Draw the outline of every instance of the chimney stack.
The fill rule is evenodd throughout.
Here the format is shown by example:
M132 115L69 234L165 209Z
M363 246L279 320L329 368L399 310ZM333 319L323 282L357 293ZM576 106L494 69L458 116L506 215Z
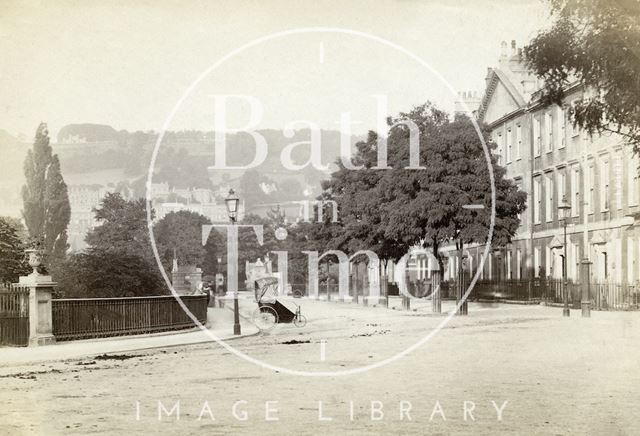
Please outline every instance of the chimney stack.
M517 41L513 40L511 42L511 55L514 56L515 56L517 52L516 49L516 42Z
M506 41L502 41L501 44L501 58L505 58L507 55L507 45Z

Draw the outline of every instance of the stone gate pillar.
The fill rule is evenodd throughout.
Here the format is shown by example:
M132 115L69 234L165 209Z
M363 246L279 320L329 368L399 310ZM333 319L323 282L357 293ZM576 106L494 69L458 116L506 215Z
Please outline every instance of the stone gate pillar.
M581 293L581 305L582 317L590 317L591 298L590 287L590 274L591 262L586 258L581 261L580 265L581 271L580 270Z
M28 276L20 277L19 284L29 287L29 346L36 346L56 343L52 331L52 294L56 283L52 281L50 276L46 276L37 273L33 273Z

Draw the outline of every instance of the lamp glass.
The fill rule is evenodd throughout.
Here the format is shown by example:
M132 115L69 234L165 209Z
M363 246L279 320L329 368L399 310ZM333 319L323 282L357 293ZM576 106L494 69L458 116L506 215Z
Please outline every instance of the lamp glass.
M568 217L571 206L568 202L566 198L566 196L563 196L560 203L558 207L560 213L560 217L564 219Z
M230 216L234 216L237 212L239 202L239 198L235 195L235 193L233 189L231 189L228 195L225 199L225 203L227 208L227 210Z

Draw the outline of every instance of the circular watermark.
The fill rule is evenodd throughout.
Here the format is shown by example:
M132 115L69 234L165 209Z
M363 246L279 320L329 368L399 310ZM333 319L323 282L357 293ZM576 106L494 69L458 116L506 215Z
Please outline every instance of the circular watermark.
M490 253L495 223L495 204L496 200L495 181L490 152L479 125L473 116L469 117L482 144L489 175L491 195L490 222L484 252L475 274L471 280L467 289L455 308L432 330L407 348L389 357L368 365L336 371L308 371L289 368L272 364L253 357L230 345L212 331L206 328L188 308L175 290L163 266L155 240L152 215L152 183L153 173L161 144L170 125L183 103L206 77L216 70L226 62L248 49L272 40L294 35L311 34L329 34L348 35L376 42L399 52L416 62L441 81L455 97L456 91L439 72L434 69L423 59L409 50L384 38L368 33L349 29L326 27L310 27L293 29L270 34L253 40L229 52L199 75L186 90L170 112L163 125L152 153L146 183L146 219L153 253L161 274L171 293L191 320L213 340L230 352L247 361L270 370L297 376L328 377L351 375L382 367L407 355L425 344L434 336L451 320L464 304L480 276L486 259ZM280 240L286 238L286 234L281 232L275 236ZM461 103L468 114L472 113L463 100Z

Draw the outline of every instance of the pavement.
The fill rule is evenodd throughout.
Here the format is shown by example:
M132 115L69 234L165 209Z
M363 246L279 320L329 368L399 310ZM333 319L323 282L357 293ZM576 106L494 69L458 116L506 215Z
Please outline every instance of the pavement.
M20 364L71 359L103 354L118 353L214 342L210 334L224 341L232 340L257 334L259 331L248 318L241 317L242 335L237 336L233 335L233 312L228 308L208 308L208 333L197 328L181 331L175 331L150 334L59 342L55 344L35 347L6 347L0 348L0 366L12 366Z

